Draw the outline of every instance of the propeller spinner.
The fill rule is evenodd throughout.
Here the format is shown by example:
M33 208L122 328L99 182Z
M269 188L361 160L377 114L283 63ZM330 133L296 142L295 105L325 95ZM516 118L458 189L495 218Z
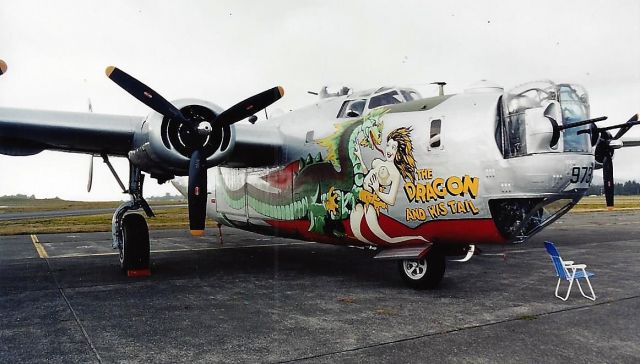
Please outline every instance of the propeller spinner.
M284 95L284 89L279 86L272 88L250 97L240 102L221 113L214 120L202 121L196 121L185 117L181 111L155 91L125 72L115 67L111 66L106 69L106 75L119 86L150 108L166 117L177 120L189 128L193 137L189 138L187 142L193 151L190 157L188 176L188 197L189 219L191 233L195 236L203 235L205 226L207 191L207 179L206 156L204 152L203 140L212 132L212 128L221 128L232 124L254 114L272 104Z
M6 73L8 67L7 66L6 62L4 62L1 58L0 60L0 75Z

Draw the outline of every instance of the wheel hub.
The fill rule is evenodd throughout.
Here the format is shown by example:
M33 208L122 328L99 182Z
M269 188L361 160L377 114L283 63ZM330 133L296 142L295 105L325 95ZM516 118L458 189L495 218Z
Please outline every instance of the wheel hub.
M407 276L412 279L417 280L421 279L426 274L427 270L427 263L425 258L420 260L407 260L403 261L403 268Z

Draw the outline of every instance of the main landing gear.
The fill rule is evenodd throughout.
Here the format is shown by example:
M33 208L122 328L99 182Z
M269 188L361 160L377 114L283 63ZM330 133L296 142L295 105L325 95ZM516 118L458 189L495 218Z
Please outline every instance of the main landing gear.
M136 271L145 271L148 273L150 258L149 230L145 218L137 211L142 209L149 218L155 216L149 205L144 199L142 195L144 176L139 168L130 164L129 190L125 190L123 185L119 178L111 166L107 158L103 156L123 190L131 196L131 200L123 203L115 210L112 220L112 247L119 250L119 258L121 269L129 274Z
M402 278L406 284L415 289L426 289L435 288L443 278L446 266L445 255L437 250L433 249L426 254L426 256L420 259L404 259L398 261L399 270Z

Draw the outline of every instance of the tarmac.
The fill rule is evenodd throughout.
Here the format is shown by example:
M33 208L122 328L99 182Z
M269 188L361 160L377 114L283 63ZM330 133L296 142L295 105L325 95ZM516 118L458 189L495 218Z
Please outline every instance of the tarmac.
M505 246L481 246L483 254L466 263L448 262L446 275L439 289L418 292L404 286L394 262L372 260L374 252L265 236L223 227L223 245L214 228L203 238L191 238L186 231L151 231L152 277L127 277L121 273L108 233L0 236L0 362L106 363L121 362L277 362L330 363L340 362L553 363L559 362L618 363L640 363L640 211L606 213L570 213L525 244ZM575 287L566 303L554 297L556 279L551 262L543 246L543 240L553 240L564 258L587 264L597 298L595 302L583 298Z

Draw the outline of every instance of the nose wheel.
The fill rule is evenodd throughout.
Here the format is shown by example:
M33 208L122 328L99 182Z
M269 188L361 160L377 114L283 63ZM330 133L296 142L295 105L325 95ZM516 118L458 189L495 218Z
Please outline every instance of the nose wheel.
M425 258L415 260L413 259L405 259L399 261L399 270L402 278L407 285L415 289L428 289L435 288L443 278L446 266L444 255L436 251L430 251Z

